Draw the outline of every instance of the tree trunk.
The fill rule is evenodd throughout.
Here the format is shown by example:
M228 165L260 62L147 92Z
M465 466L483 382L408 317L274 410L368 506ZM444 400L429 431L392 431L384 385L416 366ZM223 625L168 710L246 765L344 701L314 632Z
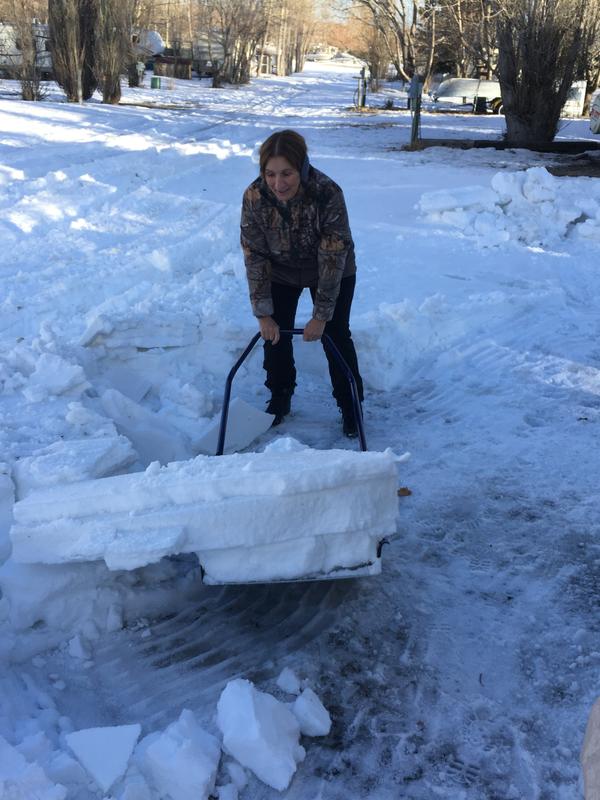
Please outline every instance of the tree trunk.
M97 85L93 69L93 46L96 15L96 5L94 0L49 0L48 5L51 53L55 78L63 90L69 102L83 102L91 97Z
M557 132L561 111L572 83L583 30L583 0L511 0L498 23L498 45L499 51L498 70L507 129L507 141L513 146L522 147L551 142Z

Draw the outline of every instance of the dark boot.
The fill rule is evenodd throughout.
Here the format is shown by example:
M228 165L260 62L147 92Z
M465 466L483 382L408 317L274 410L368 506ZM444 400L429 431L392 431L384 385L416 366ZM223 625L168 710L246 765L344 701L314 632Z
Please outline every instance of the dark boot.
M272 393L271 401L267 405L266 413L275 415L271 426L276 426L282 423L286 415L290 413L291 407L291 401L292 391L288 390L281 390Z
M343 431L344 435L349 438L356 438L358 435L358 427L352 402L341 407ZM362 404L359 405L359 411L362 420Z

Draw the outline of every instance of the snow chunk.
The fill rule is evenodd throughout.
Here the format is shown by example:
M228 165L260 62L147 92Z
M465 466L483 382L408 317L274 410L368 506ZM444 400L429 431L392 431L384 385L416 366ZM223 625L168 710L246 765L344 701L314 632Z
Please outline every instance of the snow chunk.
M68 646L68 651L71 657L83 660L87 660L91 658L92 653L90 645L85 638L78 634L69 641Z
M423 194L419 203L419 207L423 212L428 213L448 211L457 208L482 210L492 208L498 198L493 190L482 187L462 187L451 190L442 190Z
M102 345L113 350L123 348L127 350L139 348L147 349L169 347L181 347L198 343L200 339L200 317L192 311L181 307L181 301L174 303L164 286L144 282L108 299L90 313L87 318L87 328L80 340L81 346L95 346Z
M292 706L292 710L300 726L301 733L308 736L324 736L329 734L331 727L331 719L329 714L314 691L307 687L295 701Z
M283 791L288 787L299 762L305 758L305 751L299 743L300 729L295 717L285 705L268 694L260 692L248 680L238 679L228 683L220 697L217 708L217 723L224 736L224 748L244 766L248 768L261 780L273 788Z
M277 686L285 692L296 695L300 694L300 682L294 671L287 667L285 667L280 674L276 682Z
M64 800L67 795L67 789L62 785L52 783L38 764L31 764L0 735L0 796L6 800Z
M300 452L308 449L308 446L289 436L282 436L275 439L265 447L265 452L274 453L291 453Z
M184 460L190 456L190 445L185 436L166 420L135 402L116 390L110 389L103 393L101 400L104 411L114 422L119 432L131 441L143 465L147 465L158 459L163 465L171 461Z
M218 740L199 726L192 711L184 709L177 721L168 726L164 733L152 734L140 743L143 769L152 780L162 797L168 797L172 800L206 800L214 788L221 752Z
M66 741L77 758L89 773L103 792L107 792L114 783L125 774L130 758L141 732L141 726L137 724L128 725L86 729L67 734Z
M241 765L234 761L230 761L226 765L227 772L232 782L240 792L247 785L248 781L247 773Z
M137 456L130 443L124 436L118 436L90 438L74 440L60 440L47 447L34 451L33 455L23 458L15 463L13 474L19 499L25 496L34 489L59 484L64 484L87 479L104 477L122 469L134 462Z
M80 365L70 363L59 356L44 352L38 359L34 370L23 390L24 397L31 402L38 402L45 399L50 395L74 394L79 395L90 386L86 379L84 371Z
M239 398L234 398L229 407L229 411L224 448L225 452L233 452L244 449L255 439L267 431L272 426L274 415L268 414L256 408ZM221 420L220 414L202 433L194 442L195 451L209 455L216 454Z
M219 786L217 790L218 794L218 800L238 800L238 790L236 786L231 782L230 784Z

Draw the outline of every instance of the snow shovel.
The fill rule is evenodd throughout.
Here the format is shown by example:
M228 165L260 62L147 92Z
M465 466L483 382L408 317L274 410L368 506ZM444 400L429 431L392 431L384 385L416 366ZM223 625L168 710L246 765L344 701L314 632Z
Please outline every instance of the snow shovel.
M355 379L350 368L337 347L329 335L324 333L322 336L322 340L327 350L333 355L349 382L353 405L353 409L358 433L358 437L361 451L367 451L360 401ZM230 402L231 388L234 377L240 367L252 351L257 342L261 337L260 333L256 333L230 371L226 380L218 439L215 455L220 457L224 452ZM281 330L280 334L303 335L303 329L293 329L291 330Z

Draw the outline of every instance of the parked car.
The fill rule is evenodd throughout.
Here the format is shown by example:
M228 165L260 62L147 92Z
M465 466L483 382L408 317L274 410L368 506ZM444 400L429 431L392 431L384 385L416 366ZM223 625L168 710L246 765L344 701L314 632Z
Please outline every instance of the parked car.
M442 82L433 93L433 100L437 103L457 105L473 105L476 98L485 98L488 106L495 114L502 113L502 100L499 82L474 78L450 78Z
M503 114L503 106L499 81L473 78L451 78L442 82L433 93L432 97L436 103L463 106L473 106L478 98L485 98L487 108L495 114ZM584 104L586 88L586 80L574 82L570 88L567 98L562 110L563 116L581 116Z

